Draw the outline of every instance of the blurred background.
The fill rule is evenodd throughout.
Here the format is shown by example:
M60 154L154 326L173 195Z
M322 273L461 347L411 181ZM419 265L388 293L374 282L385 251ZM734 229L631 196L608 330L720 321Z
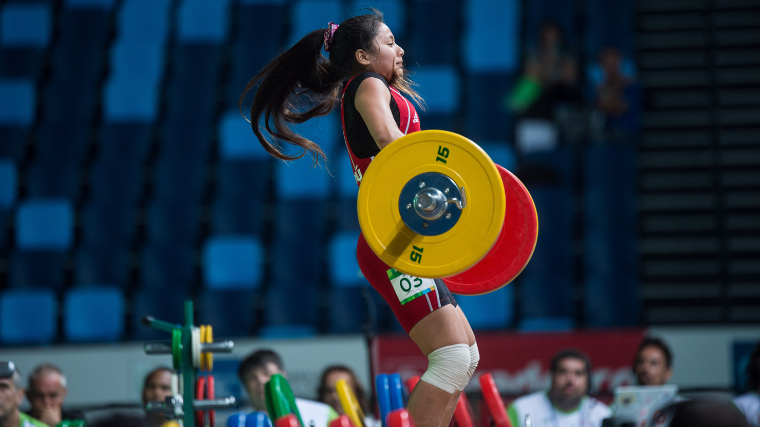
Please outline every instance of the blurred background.
M690 327L699 333L743 327L757 338L760 325L760 2L753 0L381 0L373 2L329 0L1 0L0 13L0 353L40 358L46 349L97 343L122 343L167 337L138 324L146 314L181 323L183 299L195 301L197 323L213 324L215 336L328 343L348 337L403 332L387 306L361 276L354 256L359 226L355 213L356 189L336 113L297 127L326 150L330 161L314 169L308 157L286 165L267 156L237 108L245 85L269 60L310 31L358 14L364 6L379 8L406 53L404 59L429 107L420 117L422 128L453 130L480 144L496 162L521 177L535 201L541 227L532 261L515 282L485 297L457 297L475 329L511 333Z

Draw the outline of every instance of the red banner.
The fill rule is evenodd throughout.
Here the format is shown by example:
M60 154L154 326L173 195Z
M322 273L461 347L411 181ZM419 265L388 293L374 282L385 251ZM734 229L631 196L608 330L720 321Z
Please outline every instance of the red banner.
M589 355L592 362L592 393L611 393L615 386L635 384L635 378L631 369L637 347L645 335L645 331L637 329L593 332L549 333L477 333L477 341L481 359L473 379L487 372L491 372L501 394L514 396L534 391L548 389L550 384L550 363L553 356L561 350L569 348L579 349ZM428 361L408 336L378 336L372 340L372 364L373 374L399 372L404 379L425 373ZM471 380L466 392L478 392L478 381Z

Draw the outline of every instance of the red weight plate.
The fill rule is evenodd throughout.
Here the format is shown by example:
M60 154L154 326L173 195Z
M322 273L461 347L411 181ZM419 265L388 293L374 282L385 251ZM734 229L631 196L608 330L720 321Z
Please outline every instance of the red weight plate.
M201 400L205 399L206 383L206 378L202 376L197 378L196 391L195 395L196 399ZM204 426L204 411L196 411L196 426Z
M506 199L506 207L504 223L498 239L485 257L471 268L457 275L443 279L452 293L464 295L479 295L494 291L506 285L516 278L527 264L533 253L538 233L538 219L534 203L528 191L519 179L503 167L496 165L504 184Z
M207 389L206 398L210 400L215 399L215 382L213 376L209 375L207 378ZM210 409L209 414L209 426L214 427L215 425L215 411Z

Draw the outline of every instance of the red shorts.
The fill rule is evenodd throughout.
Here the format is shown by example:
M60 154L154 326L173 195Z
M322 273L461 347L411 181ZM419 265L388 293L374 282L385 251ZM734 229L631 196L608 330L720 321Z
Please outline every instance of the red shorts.
M386 264L371 250L362 234L360 234L357 244L357 257L359 266L365 277L376 291L378 291L390 306L400 323L407 333L423 318L433 311L451 303L456 308L457 303L443 281L439 279L421 279L406 275L394 270ZM408 293L403 293L407 286L410 290L415 283L424 285Z

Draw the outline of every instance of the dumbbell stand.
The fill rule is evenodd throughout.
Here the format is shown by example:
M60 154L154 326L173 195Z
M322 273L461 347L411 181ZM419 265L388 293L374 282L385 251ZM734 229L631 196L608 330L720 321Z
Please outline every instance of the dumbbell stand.
M181 379L181 399L167 398L166 402L158 402L146 405L146 410L152 412L164 412L168 415L181 413L183 427L195 427L195 410L203 410L226 409L235 406L235 397L222 398L211 400L195 400L195 386L197 379L197 370L193 364L193 333L194 327L193 301L187 300L184 304L184 325L174 324L156 319L150 316L145 317L142 321L143 325L172 334L176 330L180 330L182 346L180 364L179 368L175 367L179 372ZM234 345L232 341L224 341L219 343L201 344L201 351L215 353L231 353ZM157 343L146 343L145 348L146 354L172 354L172 345L162 342ZM181 405L182 411L177 411L177 405Z

